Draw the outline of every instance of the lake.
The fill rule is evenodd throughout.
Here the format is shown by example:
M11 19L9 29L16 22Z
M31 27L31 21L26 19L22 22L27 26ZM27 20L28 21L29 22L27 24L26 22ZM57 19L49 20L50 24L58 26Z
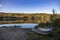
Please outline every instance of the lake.
M12 26L17 25L18 26L22 26L22 28L33 28L37 25L39 24L28 24L24 23L26 24L1 24L0 27L5 26Z

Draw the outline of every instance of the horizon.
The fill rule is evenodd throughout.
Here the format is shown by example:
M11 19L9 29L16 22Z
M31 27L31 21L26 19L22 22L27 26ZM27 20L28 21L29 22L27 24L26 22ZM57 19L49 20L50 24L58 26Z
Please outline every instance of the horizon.
M53 12L51 13L42 13L44 12L40 13L28 13L16 12L0 12L1 13L11 13L16 14L14 13L19 14L53 14ZM56 13L55 11L55 14L60 14L60 13Z
M1 12L0 10L0 13L16 13L20 14L18 13L27 14L43 14L41 13L46 14L53 14L53 12L49 13L50 12ZM55 12L57 13L55 14L60 14L60 11L59 13Z
M52 9L55 9L55 12L60 14L60 7L59 3L60 5L60 0L1 0L0 3L1 1L0 6L0 12L13 13L45 13L52 14Z

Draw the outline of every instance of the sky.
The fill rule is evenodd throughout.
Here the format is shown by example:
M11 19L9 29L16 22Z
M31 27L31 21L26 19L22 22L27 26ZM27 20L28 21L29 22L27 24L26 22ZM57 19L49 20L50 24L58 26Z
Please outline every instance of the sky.
M60 0L0 0L0 12L7 12L20 13L52 13L52 9L55 9L56 13L60 13L60 7L59 3L60 5Z

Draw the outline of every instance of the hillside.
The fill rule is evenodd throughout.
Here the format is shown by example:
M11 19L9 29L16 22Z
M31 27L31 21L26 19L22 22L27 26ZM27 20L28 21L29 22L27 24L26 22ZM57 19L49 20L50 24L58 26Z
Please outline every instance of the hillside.
M42 13L32 13L34 14L30 13L4 13L0 12L0 24L13 24L26 23L34 23L39 24L37 23L45 22L43 23L51 21L51 18L53 18L53 15L52 14ZM55 17L56 18L60 18L60 14L56 14Z

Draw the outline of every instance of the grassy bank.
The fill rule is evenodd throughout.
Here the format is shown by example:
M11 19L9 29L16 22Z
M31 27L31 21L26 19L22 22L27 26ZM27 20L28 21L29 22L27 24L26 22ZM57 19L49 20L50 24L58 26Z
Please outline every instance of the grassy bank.
M28 37L27 40L60 40L60 32L52 32L48 35L44 35L33 32L29 32L31 33L28 33Z
M52 20L52 23L41 23L36 27L43 27L49 25L53 28L55 29L51 32L49 33L51 34L46 35L38 34L34 32L32 32L28 33L28 37L27 40L60 40L60 19L59 19Z

